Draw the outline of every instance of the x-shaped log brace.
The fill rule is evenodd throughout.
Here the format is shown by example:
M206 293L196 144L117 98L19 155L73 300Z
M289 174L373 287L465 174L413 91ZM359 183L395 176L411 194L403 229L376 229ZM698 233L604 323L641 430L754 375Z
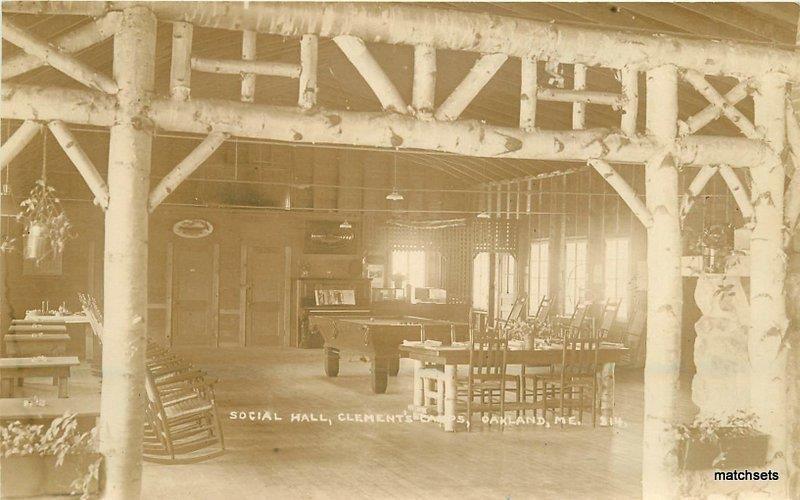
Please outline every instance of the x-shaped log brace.
M712 177L718 172L722 177L732 194L742 215L746 219L750 219L753 215L753 207L746 189L738 176L730 166L724 165L709 165L702 167L689 186L682 200L680 213L682 223L691 209L695 201Z
M747 137L751 139L759 139L760 135L751 121L740 111L734 105L748 96L748 82L741 82L725 96L721 95L705 78L702 74L694 70L683 70L681 74L684 80L699 92L711 105L711 112L708 107L684 122L679 122L679 129L680 135L688 135L695 132L721 115L726 116Z

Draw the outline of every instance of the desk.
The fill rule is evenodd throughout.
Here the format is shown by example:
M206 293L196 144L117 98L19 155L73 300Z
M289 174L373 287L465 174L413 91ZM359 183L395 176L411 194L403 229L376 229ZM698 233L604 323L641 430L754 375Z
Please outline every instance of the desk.
M469 365L469 351L468 347L442 346L436 347L403 345L399 347L400 352L414 361L413 390L413 398L411 408L415 413L424 413L428 410L424 405L424 387L421 375L425 363L443 366L445 379L444 390L444 430L453 433L456 414L456 379L457 365ZM598 354L598 363L601 367L598 375L600 379L601 425L610 421L613 415L614 364L621 360L628 349L617 345L602 344ZM516 349L509 349L506 356L507 365L538 366L548 366L561 363L562 358L562 349L559 345L548 348L530 350Z
M10 357L33 357L42 355L47 356L52 356L63 355L66 351L67 344L71 338L65 333L20 333L16 334L6 334L3 339L6 347L5 353Z
M35 377L58 378L58 398L69 398L69 380L71 367L79 365L78 357L72 356L65 357L25 358L6 358L0 359L0 397L7 398L13 397L14 380Z
M397 375L399 368L399 360L402 354L398 349L404 340L419 340L425 338L440 341L449 345L452 334L457 338L466 338L468 329L468 324L406 316L390 317L346 316L333 317L309 315L310 326L319 330L324 339L324 367L326 375L333 377L338 375L340 350L363 355L371 359L372 367L371 379L373 394L385 393L388 383L388 375Z

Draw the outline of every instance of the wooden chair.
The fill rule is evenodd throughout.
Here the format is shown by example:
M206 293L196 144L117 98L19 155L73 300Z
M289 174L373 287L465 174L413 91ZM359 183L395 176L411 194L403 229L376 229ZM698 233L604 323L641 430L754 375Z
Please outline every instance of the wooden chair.
M559 337L562 338L573 337L586 330L587 313L589 308L590 303L586 302L581 302L576 307L569 322L566 326L560 328Z
M506 318L499 318L495 320L495 328L504 328L509 324L521 320L523 317L527 300L527 295L523 294L519 294L512 306Z
M550 317L552 306L552 300L545 296L543 296L538 306L537 311L533 319L535 330L535 336L540 338L548 336L552 330L551 326Z
M598 390L597 377L598 357L600 340L595 335L588 335L584 331L582 335L573 335L565 337L562 349L562 362L552 373L544 375L534 375L530 378L533 385L532 394L541 399L542 407L546 416L548 410L559 412L562 428L566 419L572 416L573 410L578 410L579 421L583 423L583 412L590 409L592 413L592 425L596 426L598 403L597 394Z
M480 413L482 417L487 413L496 413L504 417L506 409L506 392L512 392L515 397L514 403L519 403L521 399L521 388L519 376L506 373L506 355L508 348L508 341L499 330L489 330L483 335L474 335L470 342L469 361L469 367L466 381L458 381L458 393L459 399L466 407L466 420L471 423L473 414ZM512 387L507 387L510 382Z
M487 331L488 325L488 312L474 309L470 309L469 316L469 331L471 336L474 332L475 333L481 334Z
M646 342L646 309L644 301L638 301L634 303L629 320L626 326L624 335L622 341L629 350L625 354L622 359L620 364L626 366L640 367L643 366Z
M598 330L598 334L601 339L608 339L618 312L621 302L608 300L603 307L602 313Z

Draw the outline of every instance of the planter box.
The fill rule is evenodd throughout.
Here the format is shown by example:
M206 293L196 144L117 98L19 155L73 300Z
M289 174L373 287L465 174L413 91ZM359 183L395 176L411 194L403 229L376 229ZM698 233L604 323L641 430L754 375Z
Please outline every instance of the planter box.
M47 456L35 455L0 458L0 498L14 498L49 495L69 495L71 491L71 485L74 480L82 477L88 472L89 466L102 456L98 453L80 453L67 455L61 467L56 467L56 456ZM94 480L90 488L90 493L98 493L98 481ZM101 464L100 475L103 469Z
M721 437L717 440L707 442L696 439L688 439L681 441L678 451L679 468L683 470L693 470L716 469L726 470L739 468L764 466L766 460L768 441L768 436L760 433L756 435Z

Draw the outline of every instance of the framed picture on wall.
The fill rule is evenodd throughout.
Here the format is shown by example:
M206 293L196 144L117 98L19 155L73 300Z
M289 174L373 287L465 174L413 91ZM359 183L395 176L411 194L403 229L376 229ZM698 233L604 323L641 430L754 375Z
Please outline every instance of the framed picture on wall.
M304 245L304 252L307 254L326 254L355 255L357 252L357 243L356 239L357 227L355 223L346 225L338 221L307 221Z

